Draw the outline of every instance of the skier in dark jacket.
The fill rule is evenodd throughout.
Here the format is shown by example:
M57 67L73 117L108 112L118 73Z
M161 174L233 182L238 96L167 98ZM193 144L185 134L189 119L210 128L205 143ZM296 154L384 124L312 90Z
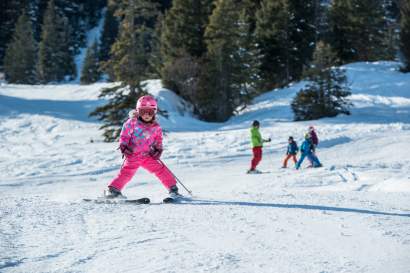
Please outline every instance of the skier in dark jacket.
M309 132L312 143L314 146L314 148L316 148L319 142L317 134L313 126L310 126L309 128Z
M305 158L306 157L313 163L312 167L321 167L322 165L319 160L313 152L314 150L314 146L313 144L309 133L305 134L305 139L301 146L301 157L297 163L296 164L296 169L299 169L301 165Z
M296 155L299 149L297 144L294 140L292 136L290 136L288 140L288 145L285 159L284 159L282 168L287 168L287 162L291 157L296 165L297 161Z
M309 126L308 133L310 136L310 137L313 147L312 153L316 156L316 149L318 145L319 142L317 134L314 127L313 126ZM314 162L308 157L309 163L310 161L310 166L308 167L312 167L314 166Z

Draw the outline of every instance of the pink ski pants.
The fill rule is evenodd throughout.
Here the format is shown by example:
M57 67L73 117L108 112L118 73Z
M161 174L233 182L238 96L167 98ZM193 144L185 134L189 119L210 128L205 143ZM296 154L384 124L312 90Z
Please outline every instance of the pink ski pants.
M111 186L121 191L125 186L133 177L138 168L141 167L154 174L168 190L173 186L176 185L176 181L174 177L167 167L158 160L152 159L154 158L147 156L149 157L127 157L117 176L111 182L109 186Z

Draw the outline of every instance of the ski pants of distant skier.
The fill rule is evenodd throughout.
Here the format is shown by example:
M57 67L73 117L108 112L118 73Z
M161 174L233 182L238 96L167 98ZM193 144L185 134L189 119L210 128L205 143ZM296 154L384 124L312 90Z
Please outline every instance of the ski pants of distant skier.
M308 157L309 161L311 161L313 163L313 167L317 167L321 165L321 164L318 158L312 153L302 153L301 157L297 163L296 164L296 169L299 169L301 165L305 158L306 157Z
M251 169L254 170L258 164L259 164L262 159L262 147L255 147L251 150L253 150L253 157L251 163Z
M121 191L125 186L133 177L138 168L141 167L154 174L168 190L173 186L176 185L176 179L167 167L163 163L148 156L144 158L128 156L125 160L123 165L117 176L111 182L109 186L111 186Z
M288 154L284 160L283 163L283 167L286 168L287 166L287 164L289 159L292 158L295 164L297 163L297 159L295 154Z

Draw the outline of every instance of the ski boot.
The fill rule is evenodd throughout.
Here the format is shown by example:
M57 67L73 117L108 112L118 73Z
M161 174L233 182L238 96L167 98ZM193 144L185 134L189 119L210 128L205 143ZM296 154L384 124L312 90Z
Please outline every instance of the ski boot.
M171 187L169 191L169 197L174 198L179 198L183 196L178 192L178 187L175 185Z
M178 187L175 185L171 187L169 191L169 197L168 197L164 199L163 200L164 203L172 203L177 201L183 197L178 191Z
M122 195L121 191L111 186L109 186L107 190L104 191L104 197L108 199L112 199L116 198L125 199L125 197L126 196Z
M260 174L263 173L259 170L255 169L251 169L247 171L247 174Z

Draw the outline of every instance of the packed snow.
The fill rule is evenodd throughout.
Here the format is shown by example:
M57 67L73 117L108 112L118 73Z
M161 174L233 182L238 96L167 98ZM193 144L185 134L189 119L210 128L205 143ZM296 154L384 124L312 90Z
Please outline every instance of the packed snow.
M99 89L112 85L105 83L84 86L73 84L34 86L0 84L0 272L230 272L306 272L329 273L333 272L410 273L410 74L399 73L397 62L356 63L345 66L352 89L352 115L306 122L293 122L290 102L304 82L296 83L286 88L265 93L254 100L253 104L225 123L208 123L197 120L191 113L190 105L162 87L159 80L147 81L147 90L158 99L161 109L168 111L169 117L158 119L167 132L164 140L165 150L162 158L182 183L193 191L193 201L185 204L160 204L167 192L155 177L141 169L123 191L129 198L150 197L152 205L120 204L93 204L81 200L99 196L123 164L116 143L104 143L99 129L101 123L87 114L105 101L98 98ZM293 135L299 146L309 125L315 126L320 140L317 155L325 167L308 169L306 160L301 170L296 171L291 163L287 169L280 168L285 154L288 136ZM249 129L254 118L260 121L262 137L272 137L272 142L265 144L260 169L266 173L258 175L247 175L251 157Z

